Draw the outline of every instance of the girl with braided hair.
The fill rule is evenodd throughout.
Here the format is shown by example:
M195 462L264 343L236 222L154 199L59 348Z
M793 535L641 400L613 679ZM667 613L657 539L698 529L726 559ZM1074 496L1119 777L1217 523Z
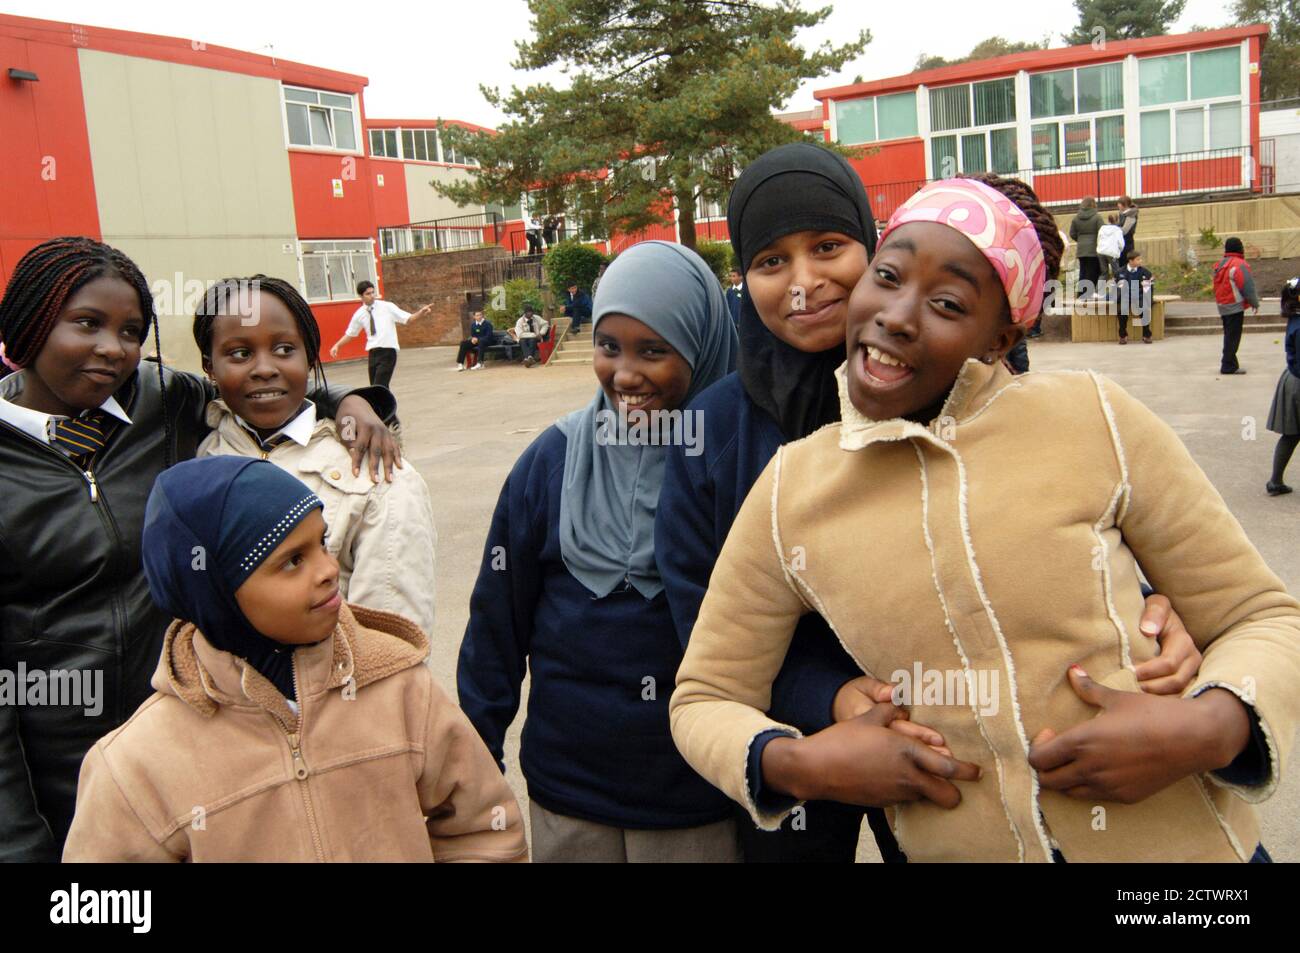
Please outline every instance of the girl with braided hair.
M46 685L80 686L75 707L63 698L22 705L0 695L0 861L58 860L73 811L78 768L93 741L119 725L148 695L168 618L153 605L140 567L144 505L156 476L172 463L192 457L208 428L203 414L217 391L201 377L163 367L139 369L142 345L151 332L159 344L152 295L142 271L123 252L87 237L62 237L38 244L20 259L0 300L0 337L9 374L0 385L0 671L38 673ZM395 461L397 445L363 394L315 393L329 410L357 420L357 450ZM391 394L374 392L384 414L393 413Z
M779 450L743 504L721 551L682 663L670 708L674 739L690 765L746 808L755 824L773 829L806 798L894 807L893 828L910 861L1241 861L1266 859L1251 806L1274 792L1300 710L1300 605L1284 589L1170 428L1120 388L1092 372L1066 371L1012 376L1001 359L1037 316L1060 249L1020 188L960 177L929 184L896 210L848 304L845 363L837 372L842 420ZM862 669L895 682L892 700L808 735L766 713L775 678L800 618L817 611ZM1182 697L1141 692L1138 673L1155 648L1129 628L1142 608L1141 573L1178 606L1205 657ZM890 731L905 709L944 739L937 747ZM1054 487L1027 506L1024 487Z
M689 455L684 447L670 447L656 522L656 555L680 640L687 645L720 552L745 498L780 447L840 421L841 403L834 370L843 363L848 302L876 250L876 225L860 178L844 158L810 143L796 143L771 150L744 169L729 198L728 221L736 258L745 277L738 327L740 344L739 369L699 395L690 407L699 411L705 428L698 455ZM801 617L773 685L767 710L773 718L811 735L835 724L850 722L890 696L891 686L869 674L844 650L815 607ZM852 862L856 857L864 813L885 861L903 860L883 811L816 798L777 830L758 829L745 814L739 825L745 858L751 862ZM1149 598L1139 626L1145 637L1159 639L1161 653L1136 671L1144 690L1176 693L1190 681L1200 655L1163 595ZM1023 182L987 178L1025 205L1059 261L1062 240L1050 216ZM910 746L912 739L867 733L855 739L857 755L864 765L887 756L894 745Z
M310 375L323 387L319 327L305 298L289 283L262 274L246 278L226 278L210 288L196 310L193 330L204 368L222 396L207 407L207 422L213 429L200 445L196 456L237 455L270 460L306 484L322 502L329 533L327 548L339 565L339 590L347 602L399 614L431 634L434 620L434 553L436 538L428 487L412 466L397 470L391 482L376 483L350 472L347 450L333 421L320 417L307 392Z

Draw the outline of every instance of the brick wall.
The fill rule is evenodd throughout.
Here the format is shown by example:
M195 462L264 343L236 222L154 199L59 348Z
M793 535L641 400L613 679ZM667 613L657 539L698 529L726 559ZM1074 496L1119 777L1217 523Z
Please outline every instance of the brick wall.
M466 306L466 291L478 292L478 287L466 288L461 276L461 266L501 257L509 257L508 251L498 246L460 251L421 253L382 258L384 297L410 313L428 303L434 303L432 315L398 328L399 342L402 347L457 344L468 330L469 318Z

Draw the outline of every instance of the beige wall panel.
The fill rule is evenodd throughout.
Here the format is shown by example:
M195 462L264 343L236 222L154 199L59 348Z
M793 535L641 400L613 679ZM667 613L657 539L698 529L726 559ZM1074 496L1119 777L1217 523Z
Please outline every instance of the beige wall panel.
M410 220L414 222L479 213L483 211L482 205L461 207L436 192L430 183L433 180L448 182L468 180L469 176L465 170L429 165L404 163Z
M101 230L106 242L122 249L140 265L156 292L164 354L175 367L197 371L200 365L190 329L195 289L223 277L266 273L298 283L296 228L288 158L284 144L279 83L273 80L82 49L79 53Z

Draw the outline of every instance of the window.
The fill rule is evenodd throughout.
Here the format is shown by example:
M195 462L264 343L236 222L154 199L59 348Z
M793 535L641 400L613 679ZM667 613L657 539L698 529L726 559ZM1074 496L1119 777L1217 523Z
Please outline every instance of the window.
M380 129L372 129L369 133L371 154L375 156L393 158L400 158L397 142L397 130L393 129L384 130Z
M838 142L846 143L862 143L876 141L876 101L871 98L854 100L837 101L835 105Z
M1221 49L1192 53L1190 62L1191 82L1191 99L1202 99L1240 95L1240 46L1235 46Z
M1063 70L1047 73L1030 75L1031 118L1040 118L1073 114L1075 110L1074 103L1074 70Z
M695 206L695 216L697 221L708 219L721 219L726 217L725 206L719 201L706 199L701 195L697 195Z
M970 84L963 84L958 86L930 89L930 126L932 130L937 131L965 128L971 126Z
M974 105L974 126L991 125L1016 122L1014 83L1013 77L990 81L973 83L972 90Z
M438 162L438 143L436 130L415 129L401 129L403 152L403 157L408 160Z
M1060 168L1059 127L1057 123L1036 125L1031 128L1031 139L1033 154L1033 170L1044 170Z
M355 285L362 280L375 281L374 249L371 240L347 240L343 241L301 241L305 296L309 301L348 300L356 298Z
M357 137L354 97L313 90L282 86L290 145L313 148L327 148L352 151L357 150Z
M1181 109L1176 111L1176 149L1178 153L1197 152L1203 151L1205 147L1204 138L1204 124L1205 110L1201 107L1196 107L1189 109Z
M986 139L984 134L962 135L962 171L967 173L987 171L986 150Z
M1099 163L1123 161L1125 157L1124 146L1124 116L1118 116L1100 117L1095 120L1096 126L1096 158Z
M918 126L915 91L881 96L876 99L878 122L878 136L881 141L902 138L918 136Z
M380 255L389 255L405 253L411 251L411 230L402 228L381 228L379 232L380 242Z
M957 155L957 137L952 135L933 137L931 141L932 163L932 178L949 178L956 175L959 170Z
M992 160L992 171L1001 174L1018 171L1017 130L1013 127L990 130L990 148Z
M1175 54L1177 55L1139 59L1139 93L1140 105L1144 106L1183 101L1187 99L1187 54Z
M1123 72L1121 63L1112 63L1099 66L1077 69L1077 113L1087 113L1123 109Z
M1072 166L1088 164L1092 161L1091 121L1085 121L1068 122L1064 124L1064 153L1066 166Z
M1167 109L1141 114L1141 139L1140 148L1142 158L1161 156L1172 154L1170 113Z
M914 137L918 135L915 91L877 97L835 102L837 141L850 144Z
M1234 148L1241 146L1241 104L1237 102L1229 102L1209 105L1209 147L1213 149Z

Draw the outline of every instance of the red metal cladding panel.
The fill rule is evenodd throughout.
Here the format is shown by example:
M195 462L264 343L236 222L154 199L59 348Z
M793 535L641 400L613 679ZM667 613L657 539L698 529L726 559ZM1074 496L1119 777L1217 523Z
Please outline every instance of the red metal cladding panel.
M1249 140L1251 148L1253 179L1251 186L1254 191L1261 191L1263 187L1262 176L1259 171L1261 159L1260 150L1260 110L1261 72L1259 68L1261 49L1261 36L1251 36L1248 45L1248 63L1256 67L1249 71Z
M352 316L360 305L360 300L348 301L312 304L311 308L320 328L322 345L321 350L322 363L330 363L334 360L329 353L330 347L343 335ZM364 331L360 336L346 343L340 350L339 360L348 360L366 357Z
M1045 203L1076 202L1086 197L1113 198L1125 194L1126 184L1124 166L1099 170L1091 169L1076 172L1064 171L1055 173L1039 172L1033 175L1033 187L1040 200Z
M6 280L23 254L42 240L62 235L83 235L97 239L101 237L78 60L75 48L0 35L0 67L24 69L38 74L38 82L0 78L0 114L3 118L3 131L0 135L0 167L3 171L3 185L0 189L0 279Z
M1198 160L1143 164L1141 171L1143 195L1173 194L1242 187L1242 159L1236 156L1230 156Z
M365 163L369 170L369 178L372 188L377 227L390 227L408 224L412 219L409 206L405 167L402 162L380 159L366 159ZM382 176L383 185L378 184Z
M301 239L324 238L360 238L373 237L376 229L370 165L366 157L333 153L316 153L290 150L289 155L291 179L298 235Z

